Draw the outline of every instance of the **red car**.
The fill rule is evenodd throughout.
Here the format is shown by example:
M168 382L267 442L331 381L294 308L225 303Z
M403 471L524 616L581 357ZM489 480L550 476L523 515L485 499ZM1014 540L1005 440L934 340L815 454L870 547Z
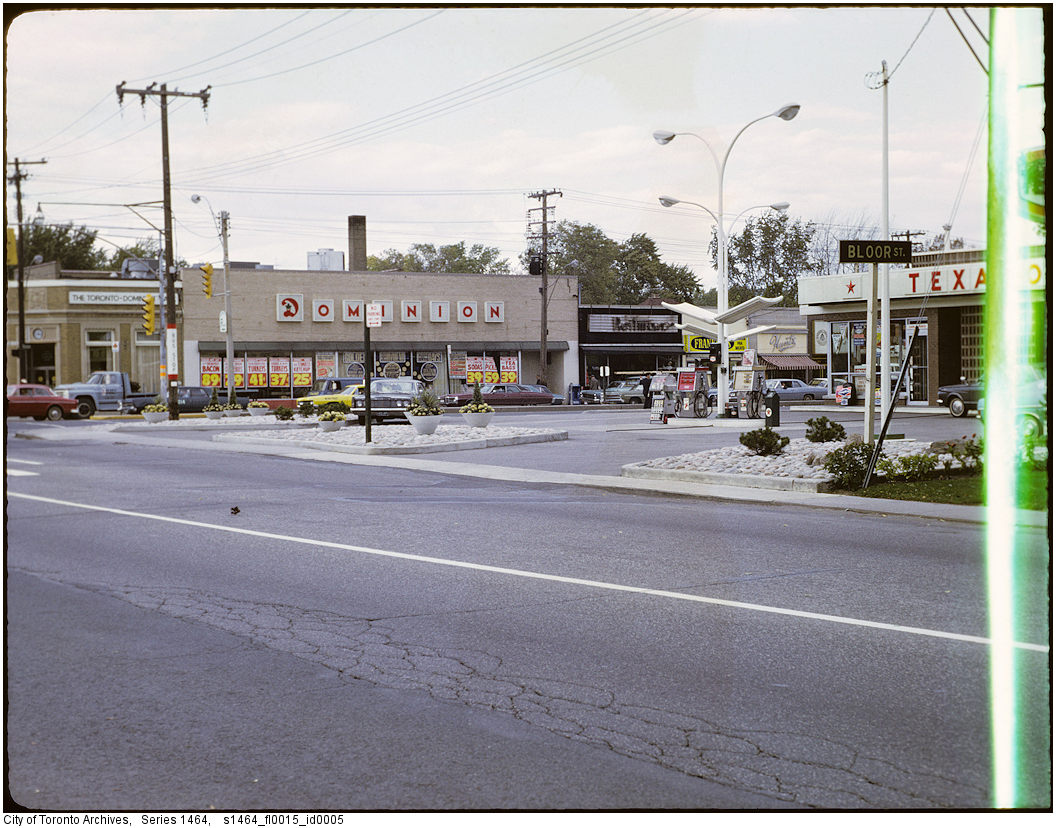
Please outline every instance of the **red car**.
M541 392L522 385L511 383L502 383L498 384L481 384L481 391L484 402L493 405L551 405L554 395L549 392ZM443 397L443 404L447 406L464 405L472 401L472 391L455 394L448 394Z
M5 417L32 417L37 420L47 420L57 421L74 415L78 405L77 400L59 396L50 388L44 385L30 384L7 385Z

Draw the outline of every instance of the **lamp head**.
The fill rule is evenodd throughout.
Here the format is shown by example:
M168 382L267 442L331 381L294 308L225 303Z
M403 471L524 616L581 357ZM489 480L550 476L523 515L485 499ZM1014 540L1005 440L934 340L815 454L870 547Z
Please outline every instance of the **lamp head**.
M790 208L790 203L786 202L779 202L770 205L771 209L781 212L785 212Z
M202 197L198 194L193 194L191 197L191 201L196 204L200 202Z
M659 144L664 145L671 142L676 136L676 134L672 132L663 130L654 131L653 136L654 140Z
M662 196L658 198L663 207L671 207L679 203L681 200L667 196Z
M774 113L773 114L785 121L789 121L796 117L800 109L800 104L790 104L783 107Z

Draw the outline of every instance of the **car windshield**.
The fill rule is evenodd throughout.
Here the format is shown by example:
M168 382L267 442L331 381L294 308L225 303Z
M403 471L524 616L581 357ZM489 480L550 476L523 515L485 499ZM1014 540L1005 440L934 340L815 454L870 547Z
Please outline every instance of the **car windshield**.
M398 379L392 379L374 380L371 384L371 390L372 394L381 393L397 393L414 394L417 390L417 381L410 378L402 378Z

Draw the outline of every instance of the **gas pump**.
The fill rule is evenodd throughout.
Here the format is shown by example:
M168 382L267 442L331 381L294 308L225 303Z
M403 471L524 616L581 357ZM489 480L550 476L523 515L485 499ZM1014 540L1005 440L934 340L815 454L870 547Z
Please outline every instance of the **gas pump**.
M677 416L685 418L704 418L710 414L709 387L709 374L707 370L687 369L679 369L677 380L677 393L679 398L680 406Z
M757 370L751 366L735 366L733 370L733 386L727 410L731 414L736 417L744 416L749 419L758 419L763 408L764 370Z

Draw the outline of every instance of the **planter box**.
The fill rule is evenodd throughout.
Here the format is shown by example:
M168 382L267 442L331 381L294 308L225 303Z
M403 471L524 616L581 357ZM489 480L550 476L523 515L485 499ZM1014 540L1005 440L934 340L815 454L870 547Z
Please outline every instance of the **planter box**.
M338 430L345 424L344 421L326 420L328 421L319 421L318 424L319 429L324 432L332 432Z
M423 435L434 434L444 415L415 415L405 412L404 415L418 434Z
M142 411L142 415L145 420L150 423L156 423L164 421L169 418L169 411L159 412L150 412Z
M462 412L461 416L464 422L471 427L478 428L483 428L487 427L495 412L488 412L474 413Z
M249 407L246 409L251 416L259 417L267 415L271 413L270 408L253 407Z
M211 419L221 419L224 413L221 411L204 411L206 418Z

